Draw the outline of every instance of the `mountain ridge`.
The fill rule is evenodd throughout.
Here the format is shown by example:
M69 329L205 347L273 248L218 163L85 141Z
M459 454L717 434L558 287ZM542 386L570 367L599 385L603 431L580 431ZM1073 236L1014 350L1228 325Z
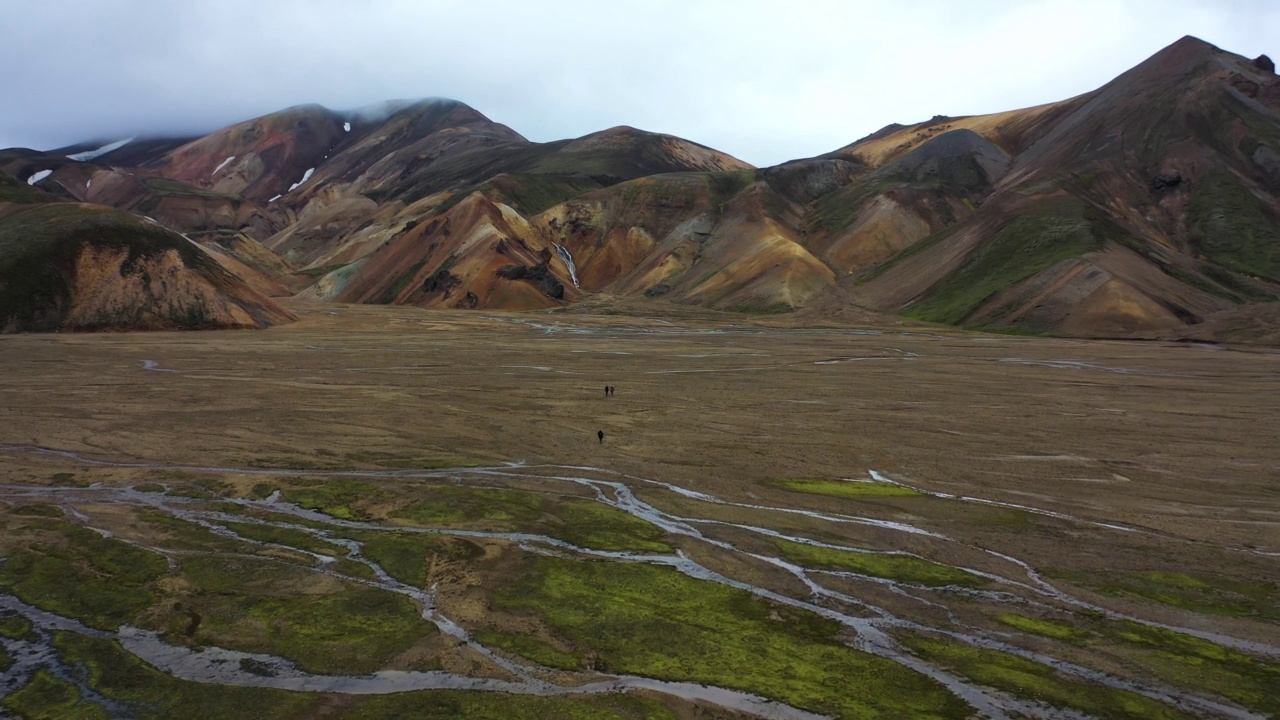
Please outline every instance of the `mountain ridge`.
M255 286L317 299L438 306L525 309L566 305L589 295L653 297L721 309L774 313L841 302L925 321L1004 331L1114 337L1176 337L1212 333L1211 318L1280 300L1280 83L1263 57L1253 62L1187 35L1096 90L1061 101L998 113L893 124L824 155L760 169L699 143L621 125L572 139L537 144L461 102L441 98L387 102L343 113L307 104L248 120L185 142L150 139L146 148L69 146L90 156L82 162L37 151L0 150L0 171L23 183L47 170L36 184L65 200L96 202L149 216L247 268Z

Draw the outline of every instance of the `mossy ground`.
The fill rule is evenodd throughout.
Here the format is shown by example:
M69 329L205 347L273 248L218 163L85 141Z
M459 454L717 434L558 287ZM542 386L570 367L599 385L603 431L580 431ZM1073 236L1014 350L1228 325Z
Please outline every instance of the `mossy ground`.
M290 528L250 523L224 523L225 527L240 536L251 540L287 546L314 553L336 557L345 555L347 550L331 543L328 543L305 531Z
M496 532L526 532L546 535L586 548L598 550L666 553L673 550L664 540L665 534L660 528L620 510L584 498L565 498L507 489L461 487L449 485L418 485L409 493L392 485L349 479L334 480L299 478L288 482L282 492L284 498L303 507L345 520L370 520L381 514L398 523L430 529L447 528Z
M532 636L498 631L489 630L476 633L475 640L487 646L499 648L544 666L566 670L581 670L582 658L578 655L564 652L557 649L550 644Z
M1194 190L1188 214L1189 237L1194 247L1219 265L1231 270L1280 282L1280 231L1276 214L1236 178L1225 173L1206 177Z
M30 621L19 615L14 614L12 615L0 615L0 636L6 637L12 639L22 639L32 632L33 627Z
M35 672L31 678L23 687L0 699L0 706L5 708L28 720L108 720L109 715L101 705L84 703L78 689L73 685L55 676L46 670L42 669Z
M362 554L380 566L393 578L405 584L418 588L429 587L431 568L437 564L475 559L483 555L483 549L468 540L421 533L370 532L347 532L345 536L360 541Z
M1119 656L1146 669L1161 680L1175 686L1215 694L1272 717L1280 715L1280 666L1184 633L1127 621L1099 624L1098 631L1104 636L1098 643L1118 643L1113 649Z
M370 720L451 719L508 720L515 718L564 718L570 720L675 720L675 716L662 705L646 698L620 694L573 698L545 698L497 693L457 691L420 691L377 696L342 696L204 684L176 679L145 664L114 641L87 637L72 633L58 633L54 642L65 661L85 667L90 688L125 705L141 720L165 720L176 717L199 717L203 720L241 720L249 711L256 720L303 720L323 716ZM75 688L66 686L26 696L27 701L64 698ZM66 718L74 715L56 714L48 717ZM106 718L106 713L85 718ZM11 703L17 692L4 700ZM85 705L92 713L97 706Z
M1057 622L1041 618L1037 618L1010 613L997 614L997 620L1011 627L1021 631L1063 641L1077 641L1084 637L1083 632L1069 624Z
M1097 224L1103 224L1101 219L1093 217L1078 200L1064 198L1040 201L1016 216L993 234L969 255L958 269L929 290L921 300L904 311L906 316L922 320L950 324L960 324L991 295L1057 263L1102 247L1103 240Z
M1055 706L1072 708L1099 718L1146 718L1160 720L1190 720L1191 716L1164 704L1133 692L1082 682L1061 674L1048 666L1004 652L974 647L956 642L915 635L903 638L904 644L923 658L939 663L962 676L980 684Z
M325 696L259 688L245 688L188 682L174 678L153 668L125 650L116 641L63 632L55 635L54 644L66 662L82 665L87 670L89 686L101 694L124 703L140 718L160 720L181 716L200 717L204 720L241 720L251 708L255 717L265 720L311 717L326 701Z
M744 591L689 578L670 568L537 557L524 562L518 581L497 593L494 604L510 612L530 612L573 647L595 652L607 671L714 684L760 694L800 707L840 717L864 717L878 714L919 717L964 717L970 712L962 702L923 676L890 661L849 649L838 638L839 624L811 613L771 604Z
M216 261L174 233L123 212L72 203L40 204L0 220L0 276L6 279L0 289L0 322L15 322L20 329L43 331L55 329L70 292L68 277L77 254L85 243L128 251L121 272L128 272L140 258L155 256L170 250L176 251L187 267L214 271Z
M531 217L547 209L579 195L602 188L601 184L588 177L571 175L531 174L500 175L477 188L493 201L506 204L516 209L527 217Z
M1205 614L1257 619L1270 622L1280 621L1280 590L1274 582L1248 581L1201 572L1195 573L1164 571L1125 571L1075 572L1059 570L1049 572L1050 575L1101 592L1122 597L1138 598Z
M282 492L284 499L310 510L315 510L340 519L366 519L369 515L364 509L369 504L385 496L374 483L348 479L326 480L301 478L293 480Z
M364 673L385 667L395 657L436 630L420 616L421 611L407 596L327 578L303 569L264 559L209 557L195 557L182 563L182 579L193 588L159 623L173 640L188 643L207 643L242 651L267 653L294 660L301 668L320 673Z
M805 567L847 571L907 583L931 586L944 586L955 585L969 587L979 587L989 584L986 579L960 569L907 555L897 554L848 551L771 538L770 542L780 551L784 559Z
M999 621L1016 629L1108 655L1125 665L1139 667L1162 682L1227 699L1255 711L1270 715L1280 714L1280 698L1274 690L1280 687L1280 666L1187 634L1131 621L1110 619L1097 615L1081 616L1067 622L1007 613L996 616Z
M29 526L29 541L0 565L0 588L11 592L25 602L59 614L77 619L92 627L111 630L131 621L144 609L156 601L155 582L167 572L167 564L162 556L116 539L106 538L82 527L61 521L40 519Z

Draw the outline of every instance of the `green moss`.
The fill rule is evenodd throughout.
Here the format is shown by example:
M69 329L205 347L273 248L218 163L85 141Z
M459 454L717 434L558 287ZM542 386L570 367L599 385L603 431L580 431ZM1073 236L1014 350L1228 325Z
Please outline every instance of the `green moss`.
M425 497L392 513L392 517L405 519L424 527L458 526L475 523L495 529L513 528L517 523L532 523L540 517L546 502L542 496L531 493L493 489L474 489L446 486L424 488L422 493Z
M420 610L408 597L387 591L328 579L308 571L274 562L244 558L196 557L183 563L183 576L198 589L195 594L185 600L178 616L169 618L168 627L182 626L182 642L206 643L251 652L261 652L288 658L307 671L322 673L363 673L381 669L392 659L436 630L420 617ZM192 611L199 619L192 627Z
M63 522L42 520L42 529L51 532L45 538L13 553L0 567L0 586L31 605L79 620L92 627L113 630L130 621L156 600L151 584L167 572L167 564L162 556L121 541L104 537L82 527Z
M780 550L786 560L808 567L841 570L908 583L932 586L959 585L969 587L980 587L989 583L984 578L959 569L907 555L846 551L794 542L771 537L770 541Z
M494 631L484 631L476 634L475 639L483 645L496 647L544 666L566 670L578 670L581 666L581 657L560 651L544 641L530 636Z
M30 204L54 202L60 199L52 194L5 174L0 171L0 203Z
M1100 718L1146 718L1169 720L1191 717L1171 707L1133 692L1082 682L1061 674L1049 667L1008 653L974 647L954 642L914 635L903 638L904 644L923 658L940 664L977 683L1055 706L1072 708Z
M237 552L248 552L253 550L250 546L225 536L216 534L203 526L193 522L179 519L152 508L142 508L137 511L138 520L151 528L156 545L164 549L183 550Z
M374 580L377 576L373 569L367 565L357 561L344 558L328 566L329 569L342 575L370 580Z
M152 192L161 196L182 196L216 200L223 200L236 204L242 203L244 198L238 195L222 193L218 193L174 180L158 177L148 177L143 180L143 185Z
M614 551L669 552L671 548L661 540L665 535L660 528L620 510L586 499L551 500L539 494L507 490L444 486L424 489L425 497L392 513L392 517L407 520L418 526L430 528L452 527L496 531L521 531L545 534L585 548Z
M920 492L912 489L887 483L834 480L782 478L769 481L770 485L791 491L843 498L907 497L921 496Z
M1058 198L1042 201L1016 215L969 254L957 269L928 290L920 301L908 308L903 314L921 320L952 324L959 324L992 295L1060 262L1102 247L1104 235L1114 234L1104 220L1087 211L1081 202L1075 199Z
M141 259L154 257L168 251L175 251L187 267L212 273L224 273L212 257L170 231L119 211L73 203L55 203L35 206L0 219L0 276L6 279L0 289L0 327L7 321L26 331L47 331L56 329L69 300L69 278L80 250L85 244L128 252L120 271L130 275ZM101 325L107 327L129 318L104 318ZM173 322L185 321L185 317L174 317Z
M527 217L531 217L549 208L590 191L600 189L602 185L589 177L571 175L532 174L500 175L477 188L493 201L509 205Z
M1187 634L1128 621L1105 621L1098 624L1097 631L1108 639L1122 644L1117 650L1127 661L1147 669L1165 682L1175 686L1218 695L1258 712L1275 717L1280 715L1280 666ZM1093 647L1105 647L1106 640L1100 640Z
M999 621L1021 631L1054 639L1068 641L1078 641L1087 635L1073 626L1044 619L1009 613L996 615Z
M383 291L374 302L386 304L392 303L395 299L404 289L408 287L418 273L426 264L426 260L422 260L414 264L403 273L384 291ZM442 269L436 272L447 272Z
M759 694L814 711L845 718L884 715L904 717L966 717L971 709L936 683L894 662L850 649L838 639L840 625L815 614L771 603L735 588L693 579L666 567L533 557L510 586L499 591L494 602L500 609L531 612L570 645L583 652L594 651L605 671L638 674L657 678L707 683Z
M393 578L412 587L424 588L429 585L428 578L433 564L473 559L483 556L484 550L468 540L424 533L356 532L348 535L362 543L361 554L379 565Z
M58 678L44 668L35 672L30 681L20 689L4 698L0 705L28 720L108 720L108 714L102 706L83 702L80 692L74 685Z
M666 535L662 529L648 522L617 509L590 500L573 500L561 504L555 511L559 522L550 534L577 546L599 550L668 553L673 550L661 539Z
M240 536L251 540L288 546L310 552L332 556L346 555L344 549L324 541L309 533L297 529L247 523L222 523L225 527Z
M1188 213L1188 237L1195 248L1213 261L1229 270L1280 282L1280 218L1233 176L1225 174L1207 176L1194 187Z
M33 626L28 619L20 615L12 614L14 615L0 615L0 636L6 637L12 639L22 639L32 632Z
M155 669L125 650L114 640L87 637L72 633L55 633L54 645L68 662L87 668L89 686L97 692L125 704L141 720L164 720L177 717L198 717L202 720L241 720L250 710L256 720L315 717L320 707L328 701L326 696L261 688L247 688L182 681Z
M373 483L350 479L343 479L319 481L309 481L305 479L298 479L282 490L282 496L288 501L307 509L318 511L339 519L366 519L368 515L363 508L365 504L386 497Z
M1135 597L1206 614L1251 618L1271 622L1280 621L1280 594L1275 583L1256 581L1247 581L1206 573L1191 574L1182 572L1160 571L1143 571L1129 572L1109 571L1081 572L1050 569L1047 574L1103 593L1126 597Z
M704 174L710 204L714 208L722 208L724 204L753 183L756 178L756 170L745 170L741 171L729 171Z
M257 499L264 499L268 497L277 490L276 486L269 483L257 483L251 488L250 497Z

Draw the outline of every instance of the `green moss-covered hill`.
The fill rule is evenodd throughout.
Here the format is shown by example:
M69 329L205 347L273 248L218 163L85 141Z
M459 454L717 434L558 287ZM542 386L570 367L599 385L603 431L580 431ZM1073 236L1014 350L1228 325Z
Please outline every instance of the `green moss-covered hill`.
M255 291L203 249L178 234L132 215L104 207L74 203L10 203L0 204L0 332L38 331L257 328L289 321L294 316L273 301Z

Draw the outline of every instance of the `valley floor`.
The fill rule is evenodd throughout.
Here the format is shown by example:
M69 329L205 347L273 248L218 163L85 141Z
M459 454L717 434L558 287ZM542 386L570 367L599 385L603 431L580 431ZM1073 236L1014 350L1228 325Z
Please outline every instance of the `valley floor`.
M1280 352L1190 344L1109 342L996 336L906 326L790 327L779 317L436 312L397 307L293 304L300 322L264 331L0 337L0 716L123 717L239 717L249 703L264 717L968 717L1268 717L1280 711Z

